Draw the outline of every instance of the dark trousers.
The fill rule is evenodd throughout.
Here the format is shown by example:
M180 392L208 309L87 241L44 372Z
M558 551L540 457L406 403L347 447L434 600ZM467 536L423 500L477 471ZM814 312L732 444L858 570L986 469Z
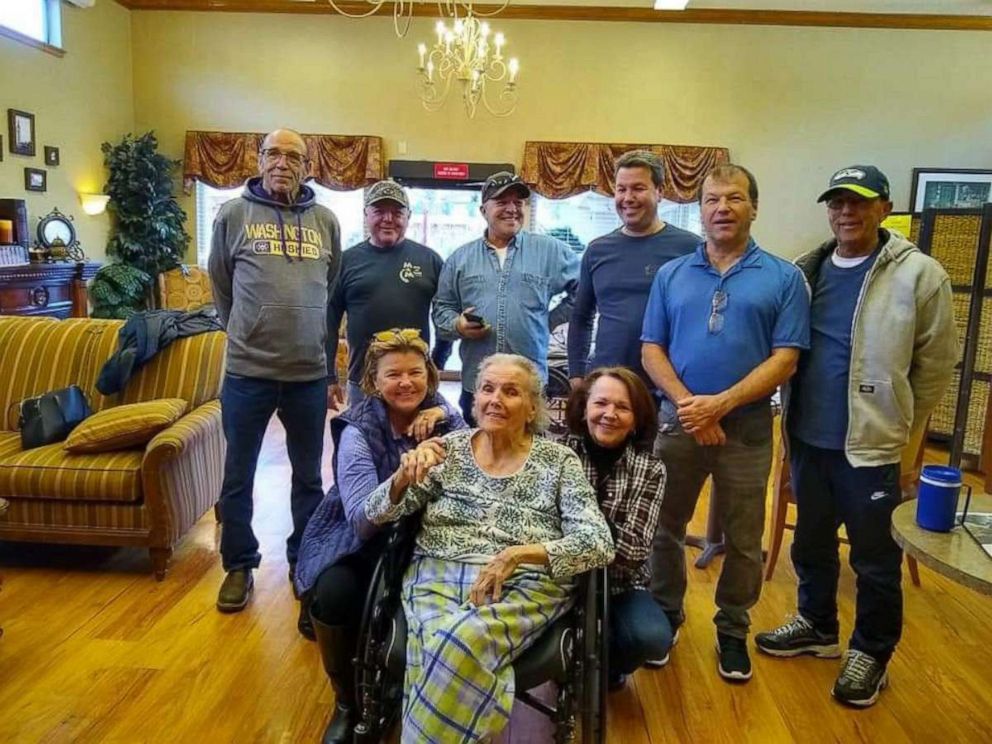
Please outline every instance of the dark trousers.
M347 627L350 633L357 634L374 569L384 544L376 540L367 544L356 553L343 557L320 573L312 590L311 612L316 619L326 625Z
M610 597L609 608L610 648L609 665L611 678L623 674L631 674L648 660L660 660L667 654L672 644L673 630L665 613L647 590L633 589Z
M844 524L850 544L850 564L857 577L856 618L850 646L887 664L901 636L902 618L901 568L902 552L891 536L891 513L901 500L899 463L874 467L854 467L849 464L843 451L817 448L790 437L792 485L797 505L797 520L791 556L799 580L798 611L821 632L836 635L839 631L836 599L840 564L837 531Z
M471 427L478 426L473 413L474 400L475 394L462 389L459 399L459 405L462 411L464 420Z
M682 616L686 588L685 541L686 526L693 514L701 488L709 475L713 480L712 495L724 534L726 552L715 594L718 611L714 619L718 632L742 638L747 637L750 621L748 610L759 600L762 582L762 559L761 542L764 525L765 501L772 449L772 417L770 406L736 413L720 421L728 440L721 446L701 446L681 428L673 409L662 406L662 431L656 440L655 453L666 463L668 476L658 526L653 545L651 591L669 618Z
M225 571L247 568L257 568L260 562L259 544L252 529L254 477L265 431L273 413L277 413L286 430L286 444L292 470L291 487L291 503L293 530L287 541L287 560L295 564L301 538L308 520L323 496L321 477L321 460L327 404L327 381L323 378L309 382L283 382L265 379L243 377L227 374L225 378L221 398L223 427L228 446L220 501L222 521L221 554Z

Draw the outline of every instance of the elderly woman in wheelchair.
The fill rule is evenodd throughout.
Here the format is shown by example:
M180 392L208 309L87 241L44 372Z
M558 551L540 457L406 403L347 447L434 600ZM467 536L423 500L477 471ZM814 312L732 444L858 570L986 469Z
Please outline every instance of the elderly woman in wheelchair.
M423 445L404 455L394 475L371 493L364 512L374 525L396 520L423 509L421 528L403 581L402 602L408 628L402 721L402 742L465 742L487 740L507 724L515 693L513 662L568 608L572 600L572 577L613 560L613 539L577 457L567 448L538 436L545 417L540 378L533 364L519 355L495 354L480 365L474 409L480 429L453 433L443 439L444 450Z
M294 584L301 599L300 632L317 640L323 664L336 695L335 710L322 739L323 744L350 743L357 717L353 667L362 606L378 558L384 547L385 536L365 518L364 506L370 492L399 466L402 455L432 434L444 434L465 426L460 414L437 393L438 374L430 360L427 346L416 329L393 329L375 334L367 351L361 389L369 396L331 420L336 482L309 521L302 540Z
M657 418L654 401L645 384L637 374L624 367L608 367L595 370L585 377L570 395L565 412L570 434L564 442L577 453L588 478L596 490L600 507L613 531L616 551L615 559L609 568L609 646L610 688L622 688L625 677L643 665L659 667L667 664L673 639L671 622L648 590L651 573L649 562L666 482L666 470L662 461L651 454L657 430Z

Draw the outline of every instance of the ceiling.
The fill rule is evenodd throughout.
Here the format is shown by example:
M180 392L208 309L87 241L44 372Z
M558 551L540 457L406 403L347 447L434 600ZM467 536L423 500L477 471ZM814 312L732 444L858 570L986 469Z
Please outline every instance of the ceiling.
M693 0L689 0L688 10L712 9L841 12L981 15L992 16L992 0ZM654 0L510 0L511 5L548 5L616 7L651 7ZM497 0L482 0L488 4Z

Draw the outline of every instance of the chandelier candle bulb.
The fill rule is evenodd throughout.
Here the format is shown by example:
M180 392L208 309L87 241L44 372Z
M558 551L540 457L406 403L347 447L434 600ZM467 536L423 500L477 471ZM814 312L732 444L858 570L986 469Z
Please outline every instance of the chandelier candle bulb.
M511 85L515 84L515 80L519 70L519 63L517 58L511 58L508 65L509 75L509 84Z
M419 61L419 68L417 69L423 70L425 66L426 45L422 43L418 45Z

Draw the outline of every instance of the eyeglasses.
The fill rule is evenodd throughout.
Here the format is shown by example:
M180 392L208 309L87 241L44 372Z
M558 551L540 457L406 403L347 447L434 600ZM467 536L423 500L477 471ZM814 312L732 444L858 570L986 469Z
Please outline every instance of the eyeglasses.
M711 313L708 320L708 332L712 334L718 334L723 330L725 317L723 314L727 307L729 300L729 295L723 290L716 290L713 296L711 306Z
M417 329L407 328L403 329L397 328L390 329L374 333L373 336L374 341L384 343L393 342L397 340L401 342L406 343L416 340L420 340L420 331Z
M278 162L281 158L285 158L286 162L290 165L295 166L299 166L306 160L306 156L301 153L293 151L283 151L272 148L261 150L261 155L267 162L274 163Z

